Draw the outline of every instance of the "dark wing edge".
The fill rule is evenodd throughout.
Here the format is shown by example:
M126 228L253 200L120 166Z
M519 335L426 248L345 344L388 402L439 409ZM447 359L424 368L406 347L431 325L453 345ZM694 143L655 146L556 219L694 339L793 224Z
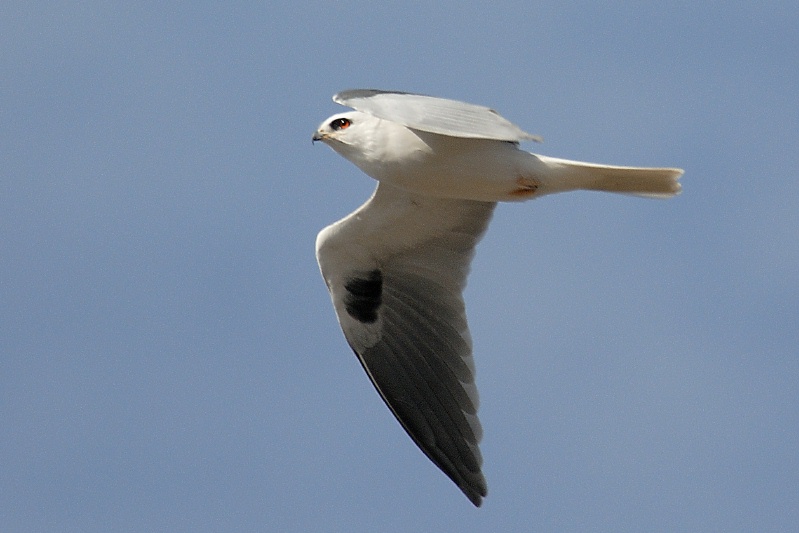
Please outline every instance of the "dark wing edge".
M468 333L462 300L459 309L445 308L439 302L447 298L427 282L424 291L406 290L407 278L402 282L390 275L385 277L385 285L382 299L383 329L380 342L368 349L351 346L378 393L406 432L429 459L455 483L474 505L479 507L487 493L486 480L481 471L482 457L478 446L482 431L477 415L478 403L473 370L463 359L464 355L471 358L471 341Z
M475 506L480 506L487 493L486 481L481 471L482 459L479 448L482 431L477 415L478 402L471 343L462 295L475 246L484 233L492 214L495 203L423 197L380 184L374 196L356 212L323 231L317 243L317 255L346 339L378 393L405 431L428 458L452 480ZM367 249L370 260L357 259L353 251Z
M428 95L400 91L371 89L350 89L336 93L332 98L335 103L342 105L347 105L346 102L353 98L366 98L381 94L415 95L420 96L430 96Z
M370 89L352 89L339 92L333 96L333 102L388 120L400 123L410 128L437 134L468 138L477 138L518 142L525 140L539 142L543 140L540 136L526 132L491 108L461 101L407 92Z

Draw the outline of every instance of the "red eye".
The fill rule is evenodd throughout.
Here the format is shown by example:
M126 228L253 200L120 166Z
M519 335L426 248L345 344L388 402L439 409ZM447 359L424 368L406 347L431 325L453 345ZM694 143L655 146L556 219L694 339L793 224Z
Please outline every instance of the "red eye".
M348 128L351 124L351 120L344 118L338 118L330 123L330 127L335 131L342 130Z

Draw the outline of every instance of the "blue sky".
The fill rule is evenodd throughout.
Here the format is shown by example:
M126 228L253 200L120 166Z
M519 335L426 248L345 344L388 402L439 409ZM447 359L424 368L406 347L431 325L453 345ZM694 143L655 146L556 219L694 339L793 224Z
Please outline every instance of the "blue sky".
M799 519L799 151L799 9L794 2L628 2L388 3L332 1L278 4L197 2L182 8L162 3L87 2L79 4L6 1L0 11L0 492L0 531L96 531L792 531ZM500 207L477 253L466 294L478 372L489 497L478 510L417 450L381 402L343 339L314 259L315 233L364 202L375 183L310 136L324 118L342 109L329 100L335 91L361 87L415 91L488 105L546 142L528 148L547 155L613 164L684 167L684 193L670 202L580 192Z

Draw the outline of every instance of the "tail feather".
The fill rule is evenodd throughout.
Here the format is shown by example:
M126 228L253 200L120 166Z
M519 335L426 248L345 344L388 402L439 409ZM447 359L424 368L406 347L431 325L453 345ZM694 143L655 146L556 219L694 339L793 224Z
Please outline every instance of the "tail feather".
M685 171L677 168L653 168L631 167L601 165L548 157L544 156L537 156L551 168L562 170L563 184L566 190L583 189L635 195L656 198L670 198L680 193L681 187L679 179Z

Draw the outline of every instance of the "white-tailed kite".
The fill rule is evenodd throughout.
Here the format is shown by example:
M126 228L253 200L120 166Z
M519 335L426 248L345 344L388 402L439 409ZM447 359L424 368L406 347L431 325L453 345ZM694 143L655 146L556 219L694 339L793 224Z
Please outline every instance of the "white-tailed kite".
M487 492L479 446L482 430L477 416L478 402L472 348L462 295L475 246L485 231L497 201L520 201L558 192L583 189L665 198L679 194L681 169L606 166L541 156L518 149L520 140L539 140L488 108L456 101L408 93L372 90L351 90L334 95L334 102L356 109L327 118L313 135L379 182L373 196L353 213L322 230L316 240L316 255L344 335L382 399L420 449L479 507Z

